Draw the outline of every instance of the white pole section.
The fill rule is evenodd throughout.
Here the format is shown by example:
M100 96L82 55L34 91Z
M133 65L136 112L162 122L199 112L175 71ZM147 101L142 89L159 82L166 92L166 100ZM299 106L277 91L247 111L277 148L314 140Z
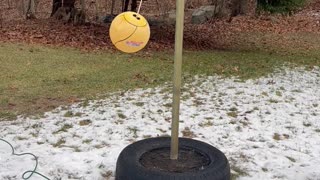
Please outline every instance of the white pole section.
M182 63L183 41L184 18L184 8L185 4L184 1L186 0L176 0L176 23L175 44L174 69L174 77L173 98L172 120L171 145L171 151L170 156L171 160L177 160L178 158L179 146L179 121L180 101L181 89Z

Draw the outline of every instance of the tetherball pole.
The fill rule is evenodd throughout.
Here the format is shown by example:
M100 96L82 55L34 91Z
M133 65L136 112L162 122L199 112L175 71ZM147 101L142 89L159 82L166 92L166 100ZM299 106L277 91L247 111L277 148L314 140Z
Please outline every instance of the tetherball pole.
M173 98L172 123L171 142L171 151L170 156L171 160L176 160L178 159L179 145L179 116L180 106L181 84L181 80L182 62L183 40L184 17L184 4L185 6L184 0L177 0L176 3L176 23L175 44L174 69L174 77Z

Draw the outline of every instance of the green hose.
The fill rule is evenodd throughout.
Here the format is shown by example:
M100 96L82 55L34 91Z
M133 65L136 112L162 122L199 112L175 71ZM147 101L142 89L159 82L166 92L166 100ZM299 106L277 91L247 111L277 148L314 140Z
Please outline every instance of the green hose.
M22 178L23 180L27 180L31 178L34 174L36 174L42 177L47 180L51 180L49 178L40 173L36 171L38 166L38 159L34 154L30 153L28 153L16 154L14 149L12 145L7 141L3 139L0 138L0 141L2 141L9 145L11 147L12 153L11 155L18 156L23 156L28 155L33 156L36 162L36 164L33 170L27 171L22 174Z

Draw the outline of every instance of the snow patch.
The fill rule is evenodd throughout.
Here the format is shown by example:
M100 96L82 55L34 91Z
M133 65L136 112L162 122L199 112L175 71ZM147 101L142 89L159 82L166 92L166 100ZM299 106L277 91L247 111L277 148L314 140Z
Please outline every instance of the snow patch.
M192 136L196 139L210 143L224 152L230 161L233 175L241 180L294 180L320 180L320 69L316 66L311 72L301 68L293 69L283 69L267 77L242 82L234 78L228 79L215 76L207 77L194 77L190 82L185 84L183 89L181 109L181 135ZM164 86L145 90L141 89L120 93L113 93L108 98L101 100L75 104L66 108L62 107L50 112L45 113L45 117L37 120L29 118L10 122L0 122L0 137L10 141L14 146L17 153L24 152L31 152L37 155L40 163L38 171L48 176L52 179L86 179L91 180L114 179L114 174L117 157L123 148L131 143L145 138L170 135L171 107L171 89L168 85ZM0 179L19 179L24 171L32 169L34 163L30 157L18 157L10 156L10 148L0 141ZM36 176L32 179L42 179Z

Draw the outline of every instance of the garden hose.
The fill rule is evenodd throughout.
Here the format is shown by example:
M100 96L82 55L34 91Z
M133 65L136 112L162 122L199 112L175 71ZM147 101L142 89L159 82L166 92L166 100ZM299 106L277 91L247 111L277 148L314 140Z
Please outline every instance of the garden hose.
M34 158L36 162L35 166L33 170L26 171L22 174L22 178L23 180L27 180L31 178L32 176L36 174L42 177L47 180L51 180L49 178L42 174L36 171L38 166L38 159L34 154L30 153L26 153L16 154L14 149L12 145L13 144L11 144L7 141L3 139L0 138L0 141L2 141L9 145L11 147L12 153L11 155L16 156L23 156L28 155L34 157Z

